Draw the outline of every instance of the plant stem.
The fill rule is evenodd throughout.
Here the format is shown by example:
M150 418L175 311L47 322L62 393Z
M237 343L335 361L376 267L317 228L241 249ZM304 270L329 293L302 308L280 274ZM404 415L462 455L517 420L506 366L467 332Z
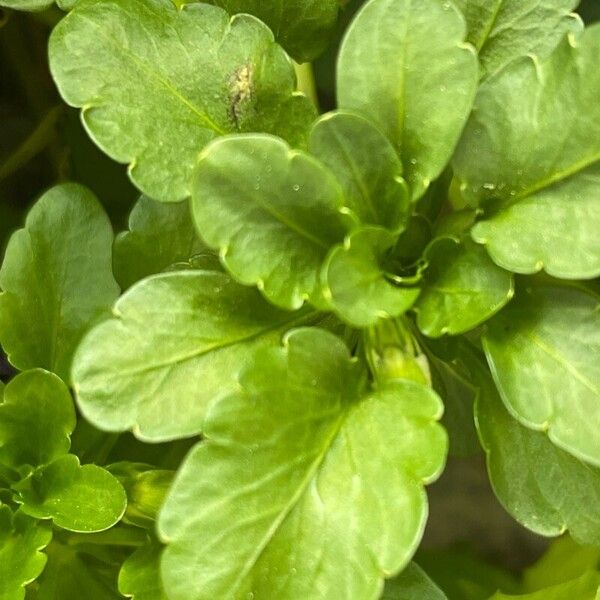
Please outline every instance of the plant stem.
M299 64L295 62L294 63L297 79L297 89L308 97L314 104L318 111L320 111L319 101L315 81L312 63L307 63Z

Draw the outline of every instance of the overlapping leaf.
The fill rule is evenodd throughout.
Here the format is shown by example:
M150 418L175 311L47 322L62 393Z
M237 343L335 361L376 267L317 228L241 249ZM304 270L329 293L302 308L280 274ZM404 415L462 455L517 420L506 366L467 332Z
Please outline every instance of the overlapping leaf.
M514 415L526 426L535 430L546 431L551 441L576 457L600 467L600 316L598 297L575 288L541 287L521 291L513 302L490 322L488 330L484 337L484 347L503 401Z
M307 313L291 313L279 310L267 304L255 290L237 285L226 274L215 272L190 271L152 276L130 289L116 304L113 318L93 329L82 342L75 359L73 378L79 406L90 421L102 429L116 431L131 429L142 438L157 441L189 436L201 432L208 404L227 394L235 387L237 376L254 350L260 346L277 344L284 332L307 319Z
M341 50L338 67L338 101L341 108L355 110L372 119L388 136L397 148L403 161L405 176L411 187L413 199L418 199L448 163L470 111L478 82L478 63L473 48L464 44L466 29L464 19L454 5L436 0L370 0L361 10L348 31Z
M385 588L380 600L448 600L447 597L438 587L416 563L412 561L400 575L386 582Z
M119 591L125 596L134 600L168 600L163 588L160 573L160 561L162 546L156 541L150 541L135 551L124 563L119 574Z
M456 335L470 330L488 319L499 310L513 297L513 282L511 274L495 265L484 250L468 240L461 240L443 237L436 240L426 249L425 256L429 266L425 272L421 294L416 303L417 323L422 332L431 337L438 337L445 334Z
M593 26L576 40L569 35L548 59L542 62L532 57L517 60L486 81L480 88L473 113L466 128L454 160L454 169L463 186L463 191L469 202L481 204L485 211L484 219L474 226L472 233L475 240L486 245L494 261L504 268L526 274L544 269L553 276L570 279L592 278L600 275L600 198L598 193L600 178L600 111L597 99L600 80L597 58L600 48L600 26Z
M567 32L580 30L582 21L571 12L580 4L578 0L455 0L467 20L468 30L468 40L478 51L484 75L488 75L498 70L514 59L533 54L539 57L547 56L553 50Z
M481 439L486 451L489 475L496 495L511 515L526 527L541 535L558 536L568 529L572 536L581 543L600 544L600 469L589 466L553 444L545 433L531 430L522 425L508 413L496 391L492 381L479 376L480 392L476 405L477 424Z
M158 273L177 263L185 262L198 255L206 256L209 251L199 238L193 223L188 202L166 204L151 200L147 197L141 197L134 207L129 218L129 230L118 235L115 241L113 261L115 276L120 285L125 289L147 276Z
M329 255L323 269L322 275L327 301L337 315L350 324L357 327L366 327L374 324L381 318L394 317L404 313L413 305L419 294L419 288L402 287L392 282L384 270L383 262L386 252L394 243L395 239L387 230L372 227L359 229L348 236L343 245L336 247Z
M167 594L174 600L195 600L228 597L295 599L300 597L354 599L376 597L382 590L382 574L394 574L407 563L419 541L427 513L423 484L437 477L443 465L447 438L436 421L441 415L441 401L430 388L404 379L371 393L366 390L364 369L351 358L343 342L321 329L301 329L289 335L284 347L260 352L242 376L240 390L214 406L206 423L206 440L188 455L159 517L159 532L168 546L162 561L162 574Z
M517 595L509 595L498 592L489 600L572 600L576 598L582 599L596 600L600 591L600 573L595 571L591 571L576 579L540 590L536 592Z
M347 226L342 211L344 200L340 186L328 170L308 154L292 150L281 140L267 135L230 136L214 142L203 153L196 172L193 187L193 213L200 235L210 246L218 249L223 263L239 282L257 286L270 301L283 308L298 309L307 298L317 305L323 304L319 278L319 270L330 248L343 240Z
M177 201L188 197L192 171L199 152L214 137L235 131L264 131L282 136L293 144L302 144L315 111L307 98L296 92L293 66L283 50L275 44L271 31L257 19L246 14L230 18L224 10L201 3L189 4L178 10L170 0L135 0L125 3L118 0L89 0L80 4L55 28L50 41L50 64L53 76L63 97L69 104L83 109L83 120L93 139L115 160L129 164L129 173L135 184L152 198L163 201Z
M118 294L111 267L112 228L98 201L87 189L75 184L63 184L48 191L35 205L28 215L24 229L18 231L10 238L0 273L0 340L12 364L21 370L40 367L53 371L67 381L73 353L83 334L90 325L108 311Z

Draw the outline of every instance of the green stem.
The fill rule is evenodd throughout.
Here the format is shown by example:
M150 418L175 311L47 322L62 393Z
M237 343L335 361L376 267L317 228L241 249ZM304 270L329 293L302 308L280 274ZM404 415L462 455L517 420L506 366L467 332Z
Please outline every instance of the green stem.
M314 104L318 111L320 111L319 101L317 91L312 63L307 63L299 64L294 62L297 79L297 89L308 97Z

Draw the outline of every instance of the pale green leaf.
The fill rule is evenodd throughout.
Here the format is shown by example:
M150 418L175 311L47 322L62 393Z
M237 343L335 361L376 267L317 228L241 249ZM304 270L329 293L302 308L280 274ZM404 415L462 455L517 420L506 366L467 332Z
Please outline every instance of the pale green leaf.
M435 0L370 0L361 10L348 31L341 50L338 67L338 101L341 108L355 110L372 119L397 147L404 165L405 176L411 188L413 199L418 199L444 168L449 160L471 109L478 81L478 64L473 48L463 43L466 32L464 19L452 3Z
M75 411L69 390L61 380L51 373L40 370L33 370L21 374L12 379L6 387L4 393L4 400L0 405L0 463L17 469L23 466L37 466L46 464L67 453L70 446L70 436L75 426Z
M112 275L111 260L113 233L109 220L93 194L83 187L75 184L64 184L51 188L34 206L27 217L25 228L14 233L10 239L0 273L0 341L12 364L22 370L39 367L55 372L68 382L72 355L82 336L93 322L108 312L110 306L118 295L118 288Z
M600 50L600 26L593 26L577 40L569 35L548 59L542 62L532 57L517 60L486 81L480 88L473 113L467 125L454 159L454 168L468 202L482 205L485 217L471 230L474 240L485 245L495 262L506 269L525 274L544 270L552 276L570 279L594 278L600 275L600 197L598 193L600 178L600 112L597 100L600 78L597 60Z
M431 389L411 381L396 381L373 393L366 390L364 367L351 358L344 342L327 332L315 328L298 330L289 335L283 347L258 353L253 364L242 374L240 390L215 406L207 420L206 443L201 443L187 456L159 517L159 533L168 545L162 560L163 583L170 600L241 598L292 600L299 598L365 600L377 597L383 589L383 577L394 574L407 564L421 537L428 509L423 484L435 479L443 467L447 441L443 430L436 422L442 411L441 401Z
M85 126L96 143L114 159L128 164L132 181L152 198L163 201L177 201L188 197L192 171L201 149L216 136L239 131L264 131L282 136L294 145L303 143L315 109L306 97L295 92L295 76L293 66L283 50L274 41L271 31L256 18L246 15L230 18L224 10L201 3L187 5L178 10L170 0L91 0L80 4L55 28L50 40L50 66L61 95L70 105L82 108Z
M524 526L541 535L558 536L568 529L573 537L582 543L600 544L600 469L589 466L553 444L545 433L532 430L522 425L508 413L501 400L490 377L479 375L480 392L476 405L476 420L482 443L486 451L489 477L497 497L509 513Z
M411 562L401 574L387 582L381 600L448 600L447 596L440 589L415 562Z
M25 596L25 586L37 578L42 571L46 563L46 557L41 551L50 542L52 535L50 528L38 523L34 520L19 512L13 515L8 506L0 505L0 600L23 600Z
M600 573L592 571L587 573L576 579L540 590L536 592L517 595L509 595L498 592L489 600L587 600L598 600L600 597Z
M427 248L425 255L428 265L422 284L422 292L415 306L418 326L425 335L432 337L439 337L445 334L456 335L470 330L484 322L500 310L512 297L514 292L512 275L494 264L484 249L469 240L459 240L455 238L438 238Z
M0 0L0 7L5 7L17 10L28 11L40 11L46 9L54 4L54 0Z
M202 430L206 409L211 402L228 394L236 385L237 376L252 352L259 346L277 344L284 332L296 324L306 322L307 313L292 313L281 311L267 304L254 289L243 287L235 283L225 274L216 272L189 271L157 275L144 280L129 290L116 304L113 318L93 329L82 342L75 359L73 377L78 403L84 415L99 428L112 431L134 430L136 435L146 440L161 441L194 435Z
M532 54L541 57L549 55L567 32L581 29L582 21L571 12L579 5L579 0L455 0L467 20L468 30L467 40L477 49L484 76L491 74L515 59Z
M527 427L546 432L553 443L579 458L600 467L600 314L598 298L575 288L541 287L521 291L517 298L491 322L484 338L484 347L503 401L512 413Z
M164 591L160 575L160 559L163 546L153 540L138 549L124 562L119 575L119 591L125 596L134 600L169 600Z
M374 324L381 318L394 317L404 313L413 305L419 294L419 288L407 288L393 283L384 270L383 260L387 252L396 240L387 230L373 227L359 229L348 236L343 245L336 247L330 254L323 268L322 276L325 293L328 302L339 317L355 327L366 327Z
M340 0L271 0L267 2L263 0L210 0L211 3L222 7L231 13L246 13L254 15L267 24L274 33L276 39L294 58L300 62L310 61L317 57L325 48L335 28L340 4Z
M124 514L127 501L125 491L117 479L103 468L90 464L81 466L77 457L73 455L66 455L45 466L40 467L13 488L19 492L19 500L25 513L39 519L52 519L56 526L72 531L83 532L103 531L116 524Z
M319 271L330 248L343 240L346 229L345 218L341 211L344 201L341 188L329 171L314 158L302 152L291 150L282 140L266 135L233 136L215 141L203 153L197 168L193 185L193 213L197 227L202 237L210 246L219 250L222 262L237 280L247 285L256 285L271 302L284 308L298 309L307 298L316 304L322 304Z
M125 289L147 276L158 273L177 263L185 262L198 255L207 255L209 251L199 238L193 224L189 202L164 204L143 196L136 203L129 217L129 230L118 235L115 240L113 266L117 281Z
M309 141L309 151L332 171L340 183L344 192L345 206L351 210L362 224L379 225L396 232L405 225L409 211L409 191L406 183L402 177L403 167L394 148L381 131L365 118L345 111L337 111L321 117L312 128Z
M596 546L582 545L576 544L570 536L564 535L553 542L538 561L523 572L523 588L528 591L535 591L575 579L588 571L599 570L600 564L600 547Z

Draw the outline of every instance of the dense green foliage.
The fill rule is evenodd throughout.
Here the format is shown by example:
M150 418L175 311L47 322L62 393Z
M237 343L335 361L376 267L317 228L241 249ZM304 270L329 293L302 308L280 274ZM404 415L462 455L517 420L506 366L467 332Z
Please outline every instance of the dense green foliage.
M598 600L600 593L600 25L594 25L593 7L573 0L178 0L0 0L0 55L7 66L0 110L0 600L444 600ZM440 520L429 521L428 489L456 459L486 463L488 482L502 507L531 539L557 538L533 566L493 563L464 548L420 548L425 532L434 540ZM486 528L454 540L486 546Z

